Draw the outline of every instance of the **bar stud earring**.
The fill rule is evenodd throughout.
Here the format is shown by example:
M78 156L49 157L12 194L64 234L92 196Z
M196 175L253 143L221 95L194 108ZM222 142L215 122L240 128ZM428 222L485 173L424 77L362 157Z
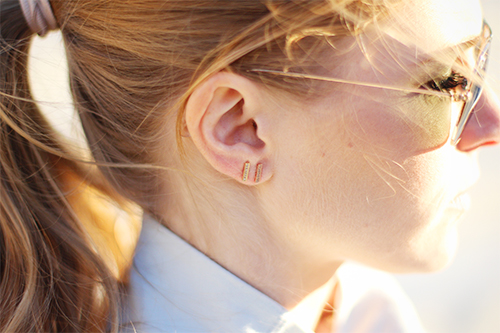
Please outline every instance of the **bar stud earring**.
M248 161L244 163L242 179L242 181L247 181L250 167L250 161L249 163Z
M255 183L258 183L260 180L262 172L263 165L260 163L258 163L256 167L255 179Z

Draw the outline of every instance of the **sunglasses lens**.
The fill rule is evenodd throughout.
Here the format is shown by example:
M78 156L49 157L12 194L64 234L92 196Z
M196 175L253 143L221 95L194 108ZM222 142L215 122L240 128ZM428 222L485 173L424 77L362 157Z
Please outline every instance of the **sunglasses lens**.
M460 121L460 123L464 123L464 125L466 124L468 120L482 93L482 86L475 84L474 83L471 87L469 98L467 102L464 107L462 115Z
M455 131L452 137L452 143L457 144L462 133L472 113L472 112L480 98L483 90L482 82L479 83L473 83L470 88L470 91L467 102L465 104L460 118L455 129ZM483 80L487 68L488 62L488 56L489 48L491 43L491 39L489 39L480 52L478 58L476 66L474 70L474 75L476 75Z

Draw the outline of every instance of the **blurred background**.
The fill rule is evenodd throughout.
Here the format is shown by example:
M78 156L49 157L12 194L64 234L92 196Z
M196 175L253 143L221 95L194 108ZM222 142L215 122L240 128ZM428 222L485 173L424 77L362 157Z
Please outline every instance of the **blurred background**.
M425 327L431 332L442 333L500 333L500 147L483 148L478 156L483 176L471 192L473 203L472 208L459 226L460 244L455 261L443 271L436 274L396 276L413 301ZM67 67L60 35L56 32L50 34L44 39L36 38L31 52L30 69L35 98L40 101L41 106L58 130L71 139L83 137L72 107L67 80ZM498 32L498 39L494 40L490 57L490 83L500 97L500 0L482 0L484 13L494 32ZM83 146L77 139L73 144Z

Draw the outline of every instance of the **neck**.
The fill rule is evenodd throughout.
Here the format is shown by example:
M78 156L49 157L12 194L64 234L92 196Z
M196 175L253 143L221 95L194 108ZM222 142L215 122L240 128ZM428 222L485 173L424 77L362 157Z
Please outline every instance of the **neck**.
M260 214L258 209L242 209L241 202L248 202L250 207L259 207L247 198L240 198L233 196L209 202L205 199L193 198L189 195L180 196L182 200L171 198L160 217L171 230L237 276L279 303L291 312L295 322L309 330L315 327L332 292L333 285L332 278L342 261L326 262L311 249L315 246L302 245L296 242L279 228L272 226L281 225L275 221L266 220L265 214ZM185 198L192 198L192 206ZM219 202L215 206L212 202ZM217 199L212 195L211 199Z

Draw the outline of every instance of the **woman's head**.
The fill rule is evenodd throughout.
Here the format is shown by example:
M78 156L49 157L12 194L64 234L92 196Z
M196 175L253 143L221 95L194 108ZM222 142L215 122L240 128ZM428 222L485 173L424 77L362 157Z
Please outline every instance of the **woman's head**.
M214 241L206 212L220 216L229 238L239 239L240 228L224 224L240 213L233 210L236 205L258 207L247 215L255 224L244 229L264 228L286 246L309 247L322 260L353 258L389 270L418 270L442 267L454 249L454 222L464 209L457 206L455 197L468 189L478 175L474 159L466 152L482 144L460 142L457 148L447 143L463 103L452 103L442 90L457 91L468 75L473 81L474 50L483 26L479 2L418 0L414 1L320 1L106 2L51 2L61 23L68 53L73 91L94 158L101 163L124 163L126 168L101 168L114 187L152 213L170 221L165 222L187 238L201 238L205 248ZM400 90L287 77L259 71L263 69L303 73L396 88ZM261 184L253 188L253 175L259 162L263 167ZM249 181L241 181L242 168L246 161L251 163ZM426 95L426 89L443 96ZM487 142L499 140L492 134Z

